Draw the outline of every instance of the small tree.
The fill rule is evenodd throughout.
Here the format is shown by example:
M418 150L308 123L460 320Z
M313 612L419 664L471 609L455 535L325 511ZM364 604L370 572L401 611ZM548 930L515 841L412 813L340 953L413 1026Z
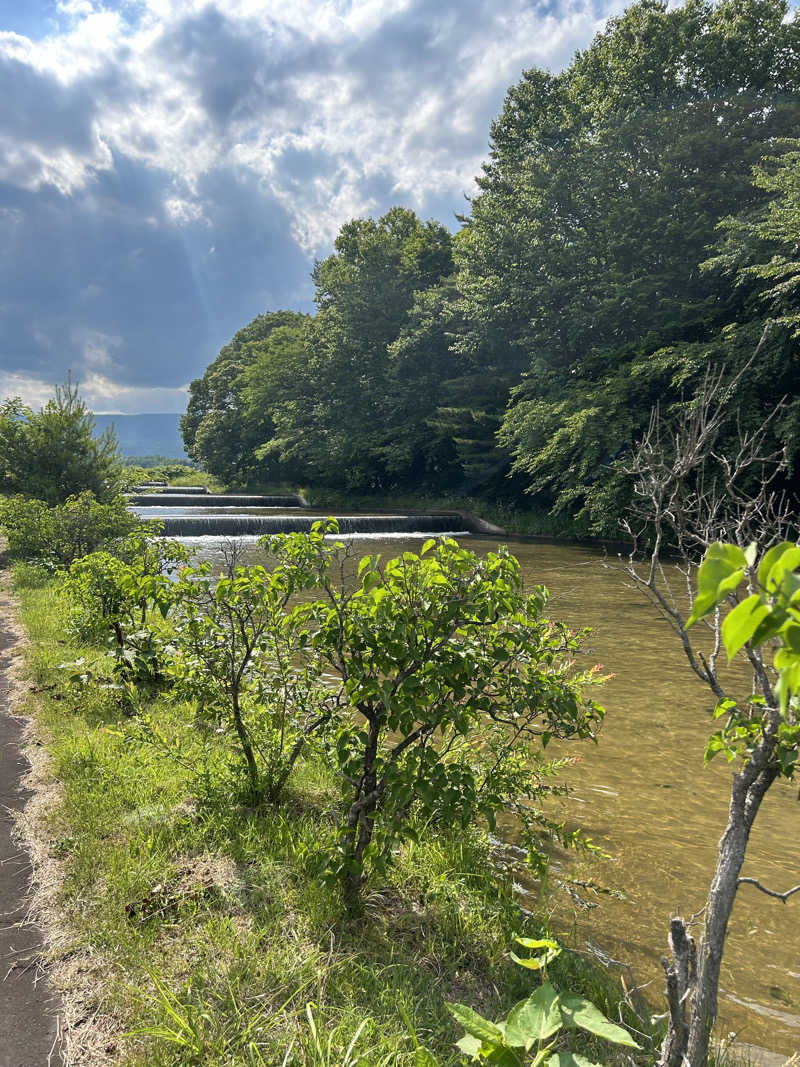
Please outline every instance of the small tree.
M236 544L227 550L227 570L217 578L210 577L207 566L183 569L172 593L177 606L174 641L175 652L166 669L177 684L177 694L195 701L203 710L216 716L245 764L250 794L255 802L264 797L277 801L307 741L331 719L335 697L321 682L303 610L287 611L289 600L312 579L303 566L279 566L271 573L262 566L238 566Z
M744 370L727 384L721 371L707 376L701 395L670 423L655 411L648 432L628 463L636 498L624 525L635 543L625 570L661 613L680 641L690 667L717 698L716 718L724 717L725 725L710 738L705 761L720 751L739 767L732 780L729 813L705 907L699 951L681 918L673 917L670 928L671 961L664 960L670 1016L659 1067L703 1067L707 1062L711 1031L716 1018L719 978L727 927L738 889L744 882L762 888L757 881L739 877L751 830L766 792L777 778L794 773L799 737L795 691L800 677L796 663L798 608L792 598L800 587L795 571L800 553L783 543L791 513L775 487L784 470L784 458L765 449L767 425L754 432L741 432L736 447L719 448L720 431ZM722 647L750 666L750 693L733 693L719 671ZM756 566L756 544L767 550L760 566ZM784 646L773 661L770 648L776 639ZM795 891L766 893L784 900ZM749 596L740 602L739 588L744 584Z
M17 398L0 405L0 492L17 493L42 500L51 505L62 503L72 496L89 490L99 501L108 501L118 493L121 464L116 438L110 428L97 437L94 433L94 422L75 385L69 381L62 386L56 386L54 395L38 413L25 406Z
M328 870L341 882L348 905L355 906L368 871L385 867L396 844L415 835L413 815L464 826L481 815L492 825L497 812L541 793L541 775L552 769L540 752L552 737L592 738L604 711L582 692L596 672L574 672L573 659L579 640L562 626L543 618L547 592L539 586L528 596L523 592L518 561L504 547L482 559L449 539L426 541L419 555L408 552L383 564L378 556L365 556L352 575L350 548L324 538L339 531L333 519L325 526L317 523L311 533L273 538L268 547L284 565L310 567L325 596L301 609L314 624L313 644L323 664L339 679L330 755L341 781L343 803L338 844ZM535 844L536 812L523 811Z

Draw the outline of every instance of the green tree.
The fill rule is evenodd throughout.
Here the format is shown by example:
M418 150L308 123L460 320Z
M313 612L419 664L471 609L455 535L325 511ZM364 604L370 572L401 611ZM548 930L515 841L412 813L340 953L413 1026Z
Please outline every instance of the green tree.
M51 505L64 503L68 498L89 491L99 502L110 502L119 491L122 466L116 438L110 428L97 437L94 432L94 422L75 385L68 381L64 386L57 386L53 397L38 411L33 411L16 399L6 401L0 408L0 492L21 494L41 500Z
M540 500L579 510L587 491L646 423L653 402L667 394L678 399L669 368L652 356L668 345L708 341L736 317L737 295L719 274L700 270L720 220L765 203L769 190L752 185L751 168L797 127L800 82L800 25L784 20L788 7L784 0L694 0L674 9L661 0L639 0L604 30L560 75L532 69L510 90L502 113L492 127L491 151L470 214L454 246L466 328L455 342L457 349L499 371L515 387L500 439Z
M252 345L250 363L243 372L241 395L245 421L254 428L253 436L259 438L253 456L267 469L271 466L303 477L307 435L313 429L315 408L326 403L326 395L318 392L315 384L308 341L308 320L298 324L275 327L266 338Z
M226 562L225 572L217 578L209 577L207 565L182 569L171 591L171 601L177 609L174 615L174 653L165 670L176 684L176 693L219 724L221 733L245 765L250 799L277 801L304 746L333 717L333 696L320 680L317 659L311 648L305 610L286 611L289 600L314 580L309 565L279 565L269 572L262 566L239 566L234 553Z
M465 826L481 815L493 826L497 812L518 807L534 851L542 819L518 801L541 794L543 777L554 772L541 753L551 738L592 738L604 711L583 692L596 673L573 671L578 637L543 616L547 592L539 586L530 595L523 593L518 562L504 547L482 559L449 539L425 542L419 555L408 552L383 564L377 555L362 558L354 581L347 581L348 548L324 536L337 531L334 519L327 525L317 523L311 533L273 538L268 547L282 566L311 570L324 596L298 609L312 624L312 644L324 669L337 680L329 754L342 784L341 830L328 870L343 886L346 900L354 906L368 872L385 868L397 843L414 836L417 817Z
M310 333L309 383L313 391L306 399L311 418L303 425L305 458L311 472L322 481L362 488L379 487L398 481L398 465L391 456L394 448L405 457L415 453L413 442L425 414L399 426L395 413L395 394L411 385L394 374L390 350L408 324L415 293L429 289L452 272L451 237L443 225L432 221L422 223L413 212L396 206L378 220L354 220L343 226L336 240L334 253L316 266L313 273L318 309ZM409 462L404 462L406 481Z
M726 421L725 398L731 392L728 380L719 372L707 378L699 397L670 420L656 414L647 433L626 462L636 488L625 522L634 544L625 571L663 617L681 643L688 666L714 696L717 727L706 745L705 762L721 753L734 766L727 823L719 844L717 860L704 909L701 940L697 946L679 915L670 922L671 963L664 960L670 1023L658 1067L705 1067L717 1006L718 987L728 923L739 888L755 880L740 877L751 830L767 792L778 778L791 778L796 770L800 732L797 691L800 683L797 598L800 587L800 549L784 539L795 523L795 514L778 488L786 458L765 448L770 428L768 423L751 432L742 425L737 443L719 447ZM740 659L739 671L722 671L722 651ZM797 890L783 893L765 891L786 900ZM758 544L764 553L757 563Z
M187 453L206 470L227 482L242 483L255 476L266 480L281 473L259 464L255 450L273 435L268 415L248 405L243 395L246 371L256 358L261 344L268 340L274 330L285 328L301 329L309 317L293 311L277 311L259 315L224 346L202 377L191 382L187 412L181 419L181 428Z

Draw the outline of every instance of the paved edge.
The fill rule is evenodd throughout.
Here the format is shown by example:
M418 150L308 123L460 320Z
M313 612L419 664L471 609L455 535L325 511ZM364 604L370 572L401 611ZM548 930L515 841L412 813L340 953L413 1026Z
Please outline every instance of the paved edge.
M13 714L13 685L10 671L18 652L19 636L8 597L0 599L0 1067L55 1067L63 1062L61 1043L61 1008L59 999L50 986L42 967L43 933L31 918L34 871L29 853L17 831L17 819L32 795L24 780L31 769L23 751L25 741L24 720Z

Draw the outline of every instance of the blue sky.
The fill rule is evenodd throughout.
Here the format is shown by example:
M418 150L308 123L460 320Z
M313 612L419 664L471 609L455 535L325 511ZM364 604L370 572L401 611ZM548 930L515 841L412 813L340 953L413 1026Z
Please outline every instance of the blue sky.
M399 203L454 227L487 149L489 123L501 108L505 92L527 66L561 69L625 0L117 0L0 0L0 175L0 398L16 394L36 406L69 371L97 412L183 411L187 382L199 375L233 333L260 312L284 307L311 310L313 260L327 255L339 226L353 216L376 215Z

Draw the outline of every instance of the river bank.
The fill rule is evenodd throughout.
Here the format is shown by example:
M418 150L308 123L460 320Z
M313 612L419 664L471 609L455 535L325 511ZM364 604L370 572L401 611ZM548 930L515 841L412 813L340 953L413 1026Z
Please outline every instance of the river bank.
M317 882L319 842L334 831L330 813L337 787L322 765L305 765L285 808L252 810L232 786L226 763L213 755L189 708L158 699L150 709L164 745L136 744L111 690L98 679L76 690L58 664L96 661L97 650L76 645L66 634L55 580L34 567L20 566L15 576L30 639L28 669L36 691L29 698L59 791L51 812L40 813L42 834L60 874L54 897L63 918L59 951L64 964L78 959L93 978L86 1015L98 1022L104 1041L73 1042L75 1063L137 1065L203 1063L204 1067L226 1064L413 1064L416 1040L433 1049L443 1065L461 1062L452 1045L460 1032L443 1005L448 1000L464 1001L495 1018L531 989L530 979L507 958L515 934L540 935L546 924L523 911L515 899L512 874L496 868L487 836L481 831L424 833L419 844L403 849L387 877L371 886L361 918L349 918L336 894ZM620 994L618 979L565 952L558 977L615 1015ZM198 783L196 760L205 760L202 782Z

